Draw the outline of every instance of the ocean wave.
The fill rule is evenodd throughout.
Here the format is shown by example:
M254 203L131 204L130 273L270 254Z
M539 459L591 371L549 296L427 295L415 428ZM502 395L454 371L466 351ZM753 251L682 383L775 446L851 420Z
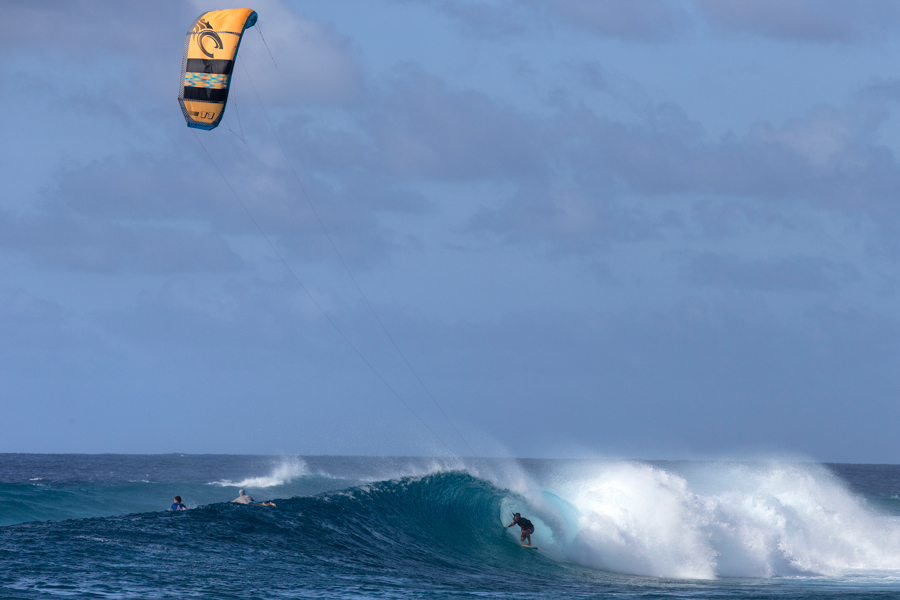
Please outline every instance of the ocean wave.
M277 463L267 475L247 477L238 481L226 480L211 482L211 485L216 485L226 487L257 488L266 488L284 485L296 479L310 474L307 463L298 457L287 457Z
M437 462L420 465L418 474L363 485L319 497L320 506L342 504L351 516L354 510L365 512L370 523L378 521L382 512L404 514L404 519L378 526L390 538L404 537L425 545L436 532L422 525L454 504L454 521L468 520L465 530L482 535L466 542L470 552L497 553L495 532L508 523L512 512L521 512L538 525L532 540L545 558L609 572L679 579L712 579L724 577L841 577L851 572L878 570L900 575L900 523L877 512L821 465L792 463L705 463L655 464L632 461L611 461L577 465L536 476L516 463L464 465ZM518 541L517 529L510 529L503 539ZM458 526L450 537L460 536Z
M108 517L83 523L51 524L28 535L83 528L83 534L115 538L133 522L164 537L173 526L192 546L213 547L232 532L248 531L246 519L253 519L252 537L246 537L230 552L267 552L273 542L300 560L343 562L350 556L369 556L381 566L428 561L453 564L473 572L528 560L529 569L581 568L612 573L690 580L709 580L725 577L799 578L808 577L844 578L875 570L894 580L900 575L900 522L852 492L824 466L792 463L650 463L635 461L468 461L397 461L378 468L387 479L365 482L335 479L297 457L275 461L264 475L196 484L134 484L104 488L85 486L35 490L30 486L8 486L2 491L14 504L50 514L43 506L68 506L57 518L100 515L112 506L121 513L157 510L134 520ZM232 496L224 487L270 488L277 501L277 509L237 507L227 502ZM541 549L530 559L522 559L517 528L505 529L513 512L520 512L537 525L532 542ZM172 494L180 494L192 509L188 514L166 513ZM309 548L322 548L325 554L310 554Z

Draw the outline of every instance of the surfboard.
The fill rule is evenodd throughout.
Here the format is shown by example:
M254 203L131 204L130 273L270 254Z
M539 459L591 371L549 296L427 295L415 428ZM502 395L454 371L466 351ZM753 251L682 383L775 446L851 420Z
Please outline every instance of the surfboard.
M522 547L525 548L537 550L538 548L539 547L526 545L525 544L521 544Z

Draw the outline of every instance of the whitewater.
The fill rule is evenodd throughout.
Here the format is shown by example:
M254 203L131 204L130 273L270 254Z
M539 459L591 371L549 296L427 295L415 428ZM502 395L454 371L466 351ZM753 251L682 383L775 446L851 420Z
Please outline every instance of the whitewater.
M655 596L745 598L900 597L900 465L829 465L775 460L738 462L583 460L447 459L347 457L48 455L0 455L0 598L301 598L324 597L409 598L622 598ZM505 528L516 511L534 522L536 553L519 547L518 528ZM241 487L258 500L276 500L276 509L230 504ZM177 494L190 509L176 513L167 509Z

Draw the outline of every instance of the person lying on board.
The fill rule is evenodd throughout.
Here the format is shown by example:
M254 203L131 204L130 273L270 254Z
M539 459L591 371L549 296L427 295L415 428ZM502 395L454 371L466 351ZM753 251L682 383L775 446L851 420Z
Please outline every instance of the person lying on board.
M182 503L182 499L179 495L174 497L174 502L171 506L171 510L176 511L187 510L186 506Z
M268 502L256 502L251 496L247 495L244 489L239 489L239 497L231 501L235 503L245 504L249 504L263 506L276 506L274 502L266 501Z
M520 540L527 545L531 547L531 536L534 532L534 527L531 521L524 518L518 512L514 514L513 522L505 528L509 528L515 525L519 525L521 530L521 535Z

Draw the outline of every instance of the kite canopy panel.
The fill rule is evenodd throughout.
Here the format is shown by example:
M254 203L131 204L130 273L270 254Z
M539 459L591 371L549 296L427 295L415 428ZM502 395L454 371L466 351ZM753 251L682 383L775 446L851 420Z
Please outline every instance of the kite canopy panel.
M182 65L182 75L178 99L188 126L206 130L214 129L222 119L227 101L233 68L244 30L256 24L258 14L250 9L242 8L206 12L196 19L186 36Z

